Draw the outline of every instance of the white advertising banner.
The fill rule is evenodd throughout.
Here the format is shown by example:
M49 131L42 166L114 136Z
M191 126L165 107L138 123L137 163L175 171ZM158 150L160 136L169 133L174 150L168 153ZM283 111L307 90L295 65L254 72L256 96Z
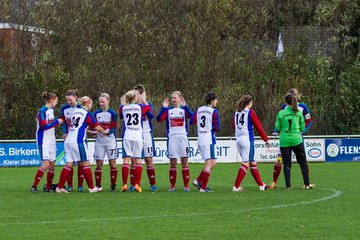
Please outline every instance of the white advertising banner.
M227 141L226 139L217 140L216 149L215 153L217 158L217 162L220 163L241 162L240 156L237 150L235 140L230 140L230 137ZM279 141L276 139L269 140L271 147L267 149L263 140L257 139L255 141L255 160L258 162L273 162L277 159L277 155L279 150ZM305 139L305 150L308 162L325 162L325 143L324 139L310 139ZM167 146L167 140L159 140L155 139L155 156L153 160L155 164L159 164L170 163L166 156ZM194 163L202 163L203 161L197 146L197 140L190 140L189 156L189 162ZM93 159L94 147L94 142L89 142L88 147L91 164L95 164L95 160ZM121 141L118 141L118 146L119 156L117 160L117 164L122 164L122 147ZM294 153L293 155L293 161L296 161ZM108 163L106 159L104 163Z

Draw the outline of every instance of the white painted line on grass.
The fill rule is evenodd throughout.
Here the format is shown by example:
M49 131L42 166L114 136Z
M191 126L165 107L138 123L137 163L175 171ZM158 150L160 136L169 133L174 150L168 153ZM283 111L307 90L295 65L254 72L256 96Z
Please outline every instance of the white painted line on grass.
M203 216L210 215L225 214L245 212L252 211L258 211L270 209L274 209L290 207L302 205L306 205L328 200L339 197L343 193L339 190L335 189L323 189L333 192L332 195L317 199L312 200L293 203L268 206L263 207L242 209L217 212L212 211L210 212L206 212L182 213L153 215L141 216L129 216L109 218L98 218L88 219L82 218L80 219L66 220L66 222L97 222L108 221L131 220L135 220L152 218L175 217ZM62 223L65 221L63 220L44 221L22 222L16 222L0 223L0 226L23 225L34 225L51 224L55 224Z

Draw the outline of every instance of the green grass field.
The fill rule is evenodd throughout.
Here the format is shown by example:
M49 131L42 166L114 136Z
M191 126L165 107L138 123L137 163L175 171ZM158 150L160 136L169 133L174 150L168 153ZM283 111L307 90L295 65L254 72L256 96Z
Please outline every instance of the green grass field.
M213 189L214 193L199 193L193 186L190 193L183 193L181 173L178 165L178 179L177 192L168 193L168 165L156 165L159 192L149 193L147 174L144 170L142 183L143 193L108 192L109 178L108 167L103 174L104 192L95 194L73 192L69 194L46 193L41 190L36 195L29 191L37 168L0 168L1 183L0 204L0 239L204 239L360 239L360 198L359 183L360 163L319 163L310 165L311 182L316 183L316 188L308 191L301 189L302 184L299 167L295 164L292 171L292 182L295 190L285 192L283 175L280 176L280 183L277 189L260 192L249 171L243 183L246 192L236 193L231 191L239 164L217 164L209 184ZM264 181L270 184L272 177L272 164L258 164ZM191 164L190 169L193 180L203 166L199 164ZM59 178L59 174L62 168L58 167L56 171L55 183ZM39 186L45 183L45 176Z

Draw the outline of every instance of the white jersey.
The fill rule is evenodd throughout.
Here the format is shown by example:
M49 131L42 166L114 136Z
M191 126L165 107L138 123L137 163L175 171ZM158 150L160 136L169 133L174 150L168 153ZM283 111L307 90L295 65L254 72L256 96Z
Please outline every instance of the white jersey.
M124 121L123 126L123 134L122 138L125 139L129 140L142 142L143 140L143 136L142 115L143 117L142 109L141 105L137 104L127 104L129 105L125 105L121 106L121 117Z
M152 123L151 122L152 118L154 118L154 109L152 104L150 102L149 104L151 108L151 111L148 111L144 117L143 118L143 133L149 133L153 131Z
M87 135L86 134L86 129L87 129L89 125L91 128L95 128L98 125L92 113L88 111L83 108L76 108L71 117L71 123L68 135L65 141L65 143L83 143L86 139Z
M213 132L213 118L214 108L207 106L202 106L204 107L200 107L197 111L197 120L198 140L198 145L203 145L214 144L214 140L215 140Z
M114 145L114 142L116 145L116 138L115 133L117 125L117 115L115 111L111 109L106 110L108 111L104 111L101 109L99 109L94 112L94 116L97 122L104 130L108 129L110 130L107 136L103 136L103 134L102 133L98 133L96 139L95 144Z
M36 136L37 142L39 145L54 144L56 143L55 131L55 127L60 123L58 121L55 117L53 108L48 108L44 105L39 111L37 117L37 129Z

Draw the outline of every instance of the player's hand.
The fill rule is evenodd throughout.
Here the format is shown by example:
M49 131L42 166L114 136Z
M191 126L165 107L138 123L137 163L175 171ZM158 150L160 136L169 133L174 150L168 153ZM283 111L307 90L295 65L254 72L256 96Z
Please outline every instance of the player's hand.
M184 98L182 97L181 96L180 103L182 106L186 106L186 103Z
M59 125L60 125L64 122L63 119L59 118L57 119L59 123Z
M146 97L146 92L144 91L141 95L142 100L145 102L146 102L147 96Z
M123 105L125 104L125 95L122 95L120 100L120 104Z
M269 148L270 148L270 143L269 142L265 142L266 147Z
M167 108L169 105L169 98L165 98L163 102L163 107Z
M278 132L273 132L272 135L274 136L278 136L279 135Z
M105 137L107 135L110 130L111 129L107 129L102 132L103 137Z

